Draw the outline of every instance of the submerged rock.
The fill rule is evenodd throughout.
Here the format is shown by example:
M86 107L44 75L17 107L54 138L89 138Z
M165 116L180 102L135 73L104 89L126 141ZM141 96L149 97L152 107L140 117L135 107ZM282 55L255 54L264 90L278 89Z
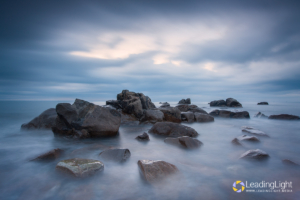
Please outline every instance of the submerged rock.
M244 135L237 138L239 141L248 141L259 142L260 141L257 137L253 136L250 136Z
M174 174L178 172L178 168L174 165L164 161L159 161L145 160L139 160L138 162L139 170L144 179L150 183L155 183L153 182L159 181L168 177L169 176Z
M279 115L271 115L267 118L269 119L273 119L286 120L299 120L300 118L299 116L292 115L286 114L281 114Z
M250 117L249 113L246 111L240 111L234 112L226 110L215 110L211 112L208 114L215 117L230 118L247 119L251 118Z
M195 121L195 117L193 112L181 112L181 120L184 121L189 122L190 123Z
M282 162L283 164L296 166L300 166L300 165L288 159L283 159Z
M241 145L241 144L237 138L234 138L231 142L236 145Z
M198 135L198 134L193 128L176 123L168 122L158 122L153 125L153 126L149 131L149 133L152 133L164 136L173 136L171 137L187 136L194 137Z
M123 162L127 160L131 155L129 149L107 149L105 150L99 154L100 157L105 160L110 161L119 162Z
M166 143L175 145L183 147L188 149L192 149L199 148L202 144L203 146L203 143L197 139L186 136L181 136L183 137L173 138L167 138L163 141Z
M211 116L207 114L200 113L196 113L194 114L195 118L195 121L198 122L212 122L214 121L214 117Z
M31 160L34 161L47 161L54 160L61 156L61 155L63 152L64 151L58 148L56 149L54 149L43 154L39 156L34 159Z
M151 109L153 110L144 110L143 114L144 112L142 119L141 117L141 122L145 122L145 121L153 123L158 122L162 122L164 119L164 113L162 111L155 109L157 110Z
M242 107L242 104L235 99L233 98L227 98L226 101L226 105L229 107Z
M209 103L211 107L225 107L226 106L226 102L223 100L216 100L212 101Z
M161 108L160 106L159 110L164 113L164 118L166 121L180 123L181 121L181 113L179 109L175 107L163 107Z
M241 155L240 158L241 160L241 158L246 159L256 159L260 160L268 158L270 156L267 153L259 149L255 149L257 150L249 150Z
M267 118L269 117L260 112L259 112L255 114L254 117L259 118Z
M177 105L176 108L177 108L182 112L189 112L198 113L209 114L204 110L195 105Z
M97 160L87 159L78 158L74 158L73 159L63 160L61 161L56 165L56 169L58 169L62 171L64 171L73 175L76 177L85 177L91 175L92 175L98 171L102 171L104 168L104 164L101 162Z
M25 130L32 129L50 129L55 125L55 121L57 116L56 110L54 108L50 108L41 113L39 116L34 118L34 119L27 123L22 124L21 129Z
M269 105L268 102L260 102L258 103L256 104L258 105Z
M180 100L178 104L191 104L191 99L189 98L185 99Z
M143 141L149 141L150 140L149 135L145 132L142 134L137 136L135 139Z
M270 136L262 131L255 129L251 127L244 127L243 125L242 130L244 132L245 132L256 135L260 136L264 136L268 137Z

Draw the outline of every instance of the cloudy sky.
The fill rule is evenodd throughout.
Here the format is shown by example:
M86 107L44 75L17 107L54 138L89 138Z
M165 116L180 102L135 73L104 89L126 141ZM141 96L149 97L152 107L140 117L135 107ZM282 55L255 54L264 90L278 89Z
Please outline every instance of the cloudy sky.
M189 97L198 102L233 97L244 100L255 101L299 101L300 94L300 3L296 1L266 1L262 0L240 1L167 1L163 0L83 1L76 0L68 1L13 0L0 2L0 100L61 100L79 98L96 101L102 101L116 98L116 94L125 89L146 94L154 101L175 101Z

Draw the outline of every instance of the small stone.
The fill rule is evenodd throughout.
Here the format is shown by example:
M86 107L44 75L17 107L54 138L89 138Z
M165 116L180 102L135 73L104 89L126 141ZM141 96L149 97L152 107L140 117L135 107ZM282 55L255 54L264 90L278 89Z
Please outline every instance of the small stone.
M255 149L257 150L249 150L241 155L240 158L241 160L241 158L252 159L256 159L260 160L268 158L270 156L267 153L259 149Z
M150 140L149 135L145 132L142 134L137 136L135 139L143 141L149 141Z
M43 154L32 160L33 161L47 161L54 160L61 156L61 155L63 152L64 151L58 148L56 149L54 149L48 152Z

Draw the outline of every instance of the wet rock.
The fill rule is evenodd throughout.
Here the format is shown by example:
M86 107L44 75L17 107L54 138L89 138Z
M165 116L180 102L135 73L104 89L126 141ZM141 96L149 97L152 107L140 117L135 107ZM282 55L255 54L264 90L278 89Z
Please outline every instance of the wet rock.
M267 153L259 149L255 149L257 150L249 150L241 155L240 158L241 160L241 158L246 159L257 159L259 160L266 159L270 156Z
M269 137L270 136L262 131L255 129L251 127L242 127L242 131L245 132L256 135L261 136Z
M234 112L226 110L215 110L211 112L208 114L215 117L230 118L247 119L251 118L250 117L249 113L246 111L240 111Z
M107 161L122 162L126 161L131 155L129 149L107 149L105 150L98 155L103 159Z
M168 177L169 176L174 174L178 172L178 168L174 165L164 161L160 161L144 160L139 160L138 162L139 170L144 179L150 183L154 183L157 181L159 181Z
M170 104L166 102L160 103L163 105L160 106L161 108L166 107L170 107Z
M222 107L226 106L226 102L223 100L216 100L212 101L209 103L211 107Z
M164 117L164 113L162 111L158 110L151 109L153 110L144 110L143 114L144 112L142 119L141 117L141 122L145 122L145 121L153 123L158 122L159 122L163 121Z
M190 123L195 121L194 113L192 112L181 112L181 120L184 121L189 122Z
M160 106L159 110L164 113L164 119L167 121L180 123L181 121L181 113L179 109L175 107L165 107L161 108Z
M182 105L177 105L176 108L177 108L182 112L191 112L196 113L196 112L198 113L209 114L204 110L195 105L188 105L184 104Z
M57 116L56 110L54 108L50 108L41 113L39 116L34 118L34 119L27 123L22 124L21 128L22 130L35 129L50 129L55 125L55 121Z
M300 118L299 116L292 115L286 114L281 114L279 115L271 115L267 118L269 119L273 119L286 120L299 120Z
M231 142L235 145L241 145L241 144L237 138L234 138Z
M248 141L259 142L260 141L257 137L253 136L250 136L245 135L238 137L238 140L243 141Z
M54 149L43 154L39 156L34 159L31 160L33 161L49 161L54 160L60 157L63 152L64 151L58 148L56 149Z
M260 102L258 103L256 104L258 105L269 105L268 102Z
M242 104L235 99L233 98L227 98L226 101L226 105L229 107L242 107Z
M150 140L149 135L145 132L142 134L137 136L135 139L143 141L149 141Z
M120 101L116 100L108 100L107 102L106 100L106 105L109 105L117 109L122 109L122 107Z
M203 146L203 143L197 139L186 136L182 136L184 137L172 138L167 138L163 141L166 143L175 145L183 147L188 149L192 149L199 148L202 144Z
M179 101L179 104L191 104L191 99L189 98L185 99L183 99Z
M214 117L211 116L207 114L200 113L196 113L194 114L195 118L195 121L198 122L212 122L214 121Z
M259 118L267 118L269 117L260 112L259 112L255 114L254 117Z
M198 134L193 128L176 123L168 122L158 122L153 125L153 126L149 131L149 133L158 134L158 135L175 137L186 136L194 137L198 135Z
M295 166L300 166L300 165L288 159L283 159L282 162L283 164Z
M72 158L74 159L63 160L59 162L56 166L56 169L69 173L75 176L76 177L86 177L90 175L92 175L98 171L102 171L104 168L104 164L101 162L97 160L88 159L76 158Z

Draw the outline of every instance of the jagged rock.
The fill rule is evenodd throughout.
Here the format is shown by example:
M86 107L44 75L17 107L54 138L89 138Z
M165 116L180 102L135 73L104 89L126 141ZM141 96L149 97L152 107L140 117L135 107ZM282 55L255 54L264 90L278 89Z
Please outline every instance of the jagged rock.
M56 149L54 149L43 154L39 156L34 159L31 160L34 161L47 161L54 160L61 156L61 155L63 152L64 151L58 148Z
M236 99L232 98L227 98L226 101L226 105L229 107L242 107L242 104L237 101Z
M235 112L224 110L215 110L211 112L208 114L215 117L232 118L238 118L243 119L243 118L247 119L251 117L250 116L248 112L246 111L242 111L238 112L240 111Z
M170 107L170 104L166 102L160 104L163 104L160 106L161 108L166 107Z
M299 116L292 115L286 114L281 114L279 115L271 115L267 118L269 119L273 119L286 120L299 120L300 118Z
M196 113L196 112L205 114L209 114L204 110L195 105L177 105L176 108L177 108L182 112L191 112Z
M144 160L139 160L138 162L139 170L144 179L150 183L154 183L168 177L169 176L178 172L178 168L174 165L164 161L160 161Z
M181 112L181 120L184 121L189 122L190 123L195 121L194 113L192 112Z
M211 116L207 114L199 113L194 113L196 123L197 122L212 122L214 121L214 117Z
M142 119L141 117L141 122L145 122L145 121L153 123L158 122L160 122L164 120L164 113L162 111L158 110L157 110L151 109L153 110L144 110L143 114L144 112Z
M246 159L256 159L260 160L268 158L270 156L267 153L259 149L255 149L257 150L249 150L241 155L240 158L241 160L241 158Z
M259 118L267 118L269 117L260 112L259 112L255 114L254 117Z
M231 142L236 145L241 145L241 144L237 138L234 138Z
M122 109L122 107L120 101L116 100L108 100L107 102L106 100L106 105L109 105L117 109Z
M191 104L191 99L189 98L185 99L183 99L179 101L179 104Z
M269 105L268 102L260 102L258 103L256 104L258 105Z
M166 143L171 144L178 146L184 147L185 148L192 149L199 148L202 144L203 146L203 143L197 139L186 136L182 136L184 137L172 138L167 138L163 141Z
M135 139L143 141L149 141L150 140L149 135L145 132L142 134L137 136Z
M210 107L225 107L226 106L226 102L223 100L215 100L213 101L212 101L208 104L210 104Z
M28 123L26 123L22 124L21 129L25 130L28 129L50 129L55 125L55 121L57 116L56 110L54 108L50 108L41 113L38 117L36 117Z
M103 159L107 161L122 162L126 161L131 155L129 149L107 149L105 150L98 155Z
M242 131L245 132L256 135L260 136L264 136L268 137L270 136L262 131L255 129L251 127L242 127Z
M180 110L176 107L165 107L161 108L160 106L159 110L164 113L164 119L167 121L180 123L181 121L181 114Z
M156 122L148 132L164 136L169 136L173 137L186 136L194 137L198 135L198 134L193 128L176 123L168 122Z
M282 163L288 165L298 166L300 165L288 159L284 159L283 158Z
M98 171L102 171L104 168L104 164L101 162L97 160L88 159L76 158L72 158L74 159L63 160L59 162L56 166L56 169L69 173L75 176L76 177L85 177L93 174L97 172Z
M250 136L245 135L238 137L238 140L241 141L248 141L259 142L260 140L256 137L254 136Z

